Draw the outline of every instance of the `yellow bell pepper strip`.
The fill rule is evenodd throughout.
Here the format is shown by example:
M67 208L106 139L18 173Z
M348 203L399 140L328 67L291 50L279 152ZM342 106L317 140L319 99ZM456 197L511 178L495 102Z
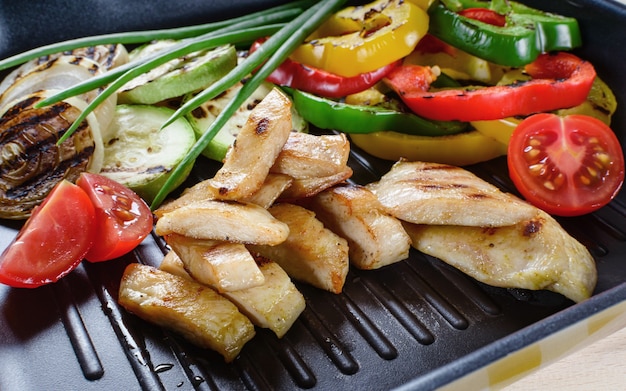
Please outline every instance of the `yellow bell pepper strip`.
M592 64L570 53L559 52L551 54L544 54L525 67L525 71L533 78L529 81L515 84L484 87L457 88L429 91L429 82L432 78L432 68L413 65L402 66L394 70L383 80L396 91L406 105L415 113L426 118L444 121L470 121L500 119L506 117L525 115L575 106L585 101L596 76L595 70Z
M348 104L321 97L302 91L289 88L285 88L292 98L295 109L307 122L321 129L331 129L351 134L358 133L370 133L389 130L407 134L429 136L440 136L459 133L468 129L468 124L456 121L431 121L413 114L379 106L359 105Z
M452 135L434 137L410 135L394 132L379 132L368 134L351 134L350 138L353 145L374 156L382 159L394 161L405 159L412 161L424 161L463 166L484 162L500 156L506 155L507 149L506 145L477 131L475 130Z
M581 114L593 117L610 126L611 122L611 117L614 113L617 107L616 99L614 94L607 84L596 76L586 100L579 105L569 108L557 110L554 113L562 117L574 114ZM505 144L508 144L512 134L518 125L526 117L510 117L497 120L481 121L476 121L470 122L471 126L483 134L493 138Z
M446 0L432 5L429 9L430 23L430 33L450 44L469 53L498 64L517 67L525 65L535 60L539 54L552 51L567 50L580 46L582 42L578 24L576 19L539 11L516 2L505 0L484 1L480 0ZM488 12L476 12L481 8L491 11L490 15L499 14L505 18L505 26L494 25L492 18L486 16ZM464 14L469 9L474 10Z
M596 77L590 91L586 101L579 105L571 108L563 109L556 111L556 114L563 116L573 114L582 114L594 117L604 122L607 126L611 126L611 119L617 108L617 102L614 93L606 83L598 77Z
M424 10L428 10L428 9L430 6L435 0L408 0L408 2L412 3Z
M510 117L497 120L479 121L474 121L470 123L471 126L485 136L490 137L506 145L508 145L510 139L513 132L517 126L523 119L522 117Z
M360 7L348 7L336 13L311 36L290 55L294 61L342 76L350 77L375 70L404 57L411 53L419 41L427 33L429 22L428 13L413 3L400 0L378 0Z
M489 85L494 85L501 79L504 73L510 69L510 67L501 66L475 56L447 44L432 35L428 34L419 43L414 51L403 60L404 64L412 64L426 66L438 66L442 72L456 80L475 81Z

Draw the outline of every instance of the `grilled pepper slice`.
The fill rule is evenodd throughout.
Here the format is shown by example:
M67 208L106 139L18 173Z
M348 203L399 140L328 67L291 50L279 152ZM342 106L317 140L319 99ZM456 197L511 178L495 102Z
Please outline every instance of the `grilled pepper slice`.
M289 87L329 98L339 98L368 89L379 81L393 69L401 64L401 60L394 61L370 72L363 73L350 77L346 77L334 74L321 69L305 65L288 58L280 65L268 76L266 80L277 85ZM256 51L266 39L260 39L253 43L250 49L250 53Z
M395 161L401 159L449 164L457 166L464 166L487 161L500 156L506 155L507 149L506 145L475 130L462 133L438 137L432 137L409 135L396 132L378 132L370 134L356 134L350 135L352 144L373 156L386 160Z
M427 33L429 22L428 14L416 5L402 0L378 0L366 5L355 7L348 7L331 16L307 41L292 53L291 58L297 62L325 70L341 76L349 77L375 70L402 58L411 53L419 41Z
M457 88L429 91L429 82L432 78L432 68L415 65L408 65L397 68L385 78L385 82L396 91L406 105L416 114L433 120L448 121L454 120L466 121L490 120L521 115L526 115L576 106L585 101L596 76L595 70L592 64L570 53L560 52L551 54L543 54L525 67L525 71L533 78L528 81L511 84L486 87Z
M511 1L456 0L441 2L434 3L429 9L430 25L430 33L447 43L476 56L497 64L516 67L523 66L533 61L542 53L561 50L570 50L581 45L582 41L577 20L572 18L545 12ZM492 10L505 17L505 25L501 26L488 23L480 18L473 18L471 13L464 15L462 10L483 8Z
M410 113L406 113L378 106L356 105L348 104L324 98L302 91L291 89L286 90L292 96L294 106L306 121L321 129L332 129L351 134L363 134L384 131L394 131L406 134L426 136L441 136L459 133L467 130L468 124L455 121L431 121Z

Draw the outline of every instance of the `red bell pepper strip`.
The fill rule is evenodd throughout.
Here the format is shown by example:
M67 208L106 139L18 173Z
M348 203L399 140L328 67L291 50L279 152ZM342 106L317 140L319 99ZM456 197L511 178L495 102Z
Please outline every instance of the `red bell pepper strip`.
M266 80L275 84L292 88L328 98L338 98L366 90L384 78L391 71L401 64L401 60L396 61L370 72L363 73L356 76L346 77L338 75L294 61L288 58L273 72L268 76ZM254 42L250 49L250 53L256 51L265 40L261 39Z
M452 57L456 56L459 49L456 48L448 44L431 34L426 34L420 41L417 45L415 49L416 52L425 53L445 53Z
M494 11L486 8L467 8L458 12L458 14L465 17L483 22L494 26L503 27L506 25L506 18L505 16Z
M585 101L596 75L595 70L591 63L585 61L570 53L559 52L551 54L542 54L533 62L525 66L525 70L533 79L508 85L485 87L457 88L434 91L429 91L433 76L432 68L415 65L406 65L396 68L385 78L385 82L395 91L412 111L419 115L433 120L450 121L454 120L465 121L493 120L514 116L522 116L575 106Z

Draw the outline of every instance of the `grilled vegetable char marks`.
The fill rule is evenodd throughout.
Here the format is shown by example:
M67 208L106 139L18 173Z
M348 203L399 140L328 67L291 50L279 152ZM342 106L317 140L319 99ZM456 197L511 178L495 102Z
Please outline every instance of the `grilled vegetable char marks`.
M85 120L75 134L60 145L56 145L57 141L80 113L79 109L65 102L60 102L49 107L38 109L32 107L40 98L31 96L6 112L0 120L0 218L21 219L28 217L34 207L38 205L59 180L64 179L75 181L80 173L87 170L95 149L95 145L90 128Z

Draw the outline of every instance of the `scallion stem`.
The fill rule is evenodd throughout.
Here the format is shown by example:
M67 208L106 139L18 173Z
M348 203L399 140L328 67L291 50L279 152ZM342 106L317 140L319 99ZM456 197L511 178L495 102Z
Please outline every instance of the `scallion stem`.
M221 29L236 23L243 22L258 17L288 10L298 14L315 1L311 0L301 0L254 13L221 21L192 26L181 27L177 28L126 32L99 35L74 39L43 46L0 60L0 70L7 69L39 57L79 48L105 44L131 44L144 43L152 40L167 39L182 39L196 36Z
M323 0L307 10L272 36L254 53L222 79L221 87L232 85L246 76L255 68L262 66L243 86L231 101L227 104L207 130L197 141L187 155L176 167L153 200L151 207L154 210L174 188L179 176L191 165L234 113L260 85L272 71L276 69L289 55L309 35L332 13L344 4L346 0ZM215 84L209 87L210 93L200 95L210 96L216 92ZM270 53L269 59L264 62Z
M272 34L283 25L273 25L269 23L293 17L293 10L284 10L270 14L266 14L224 27L218 31L212 31L197 37L187 39L169 49L160 52L138 63L128 64L119 68L77 84L37 103L35 107L43 107L74 96L87 92L111 82L80 114L74 122L58 140L56 144L60 144L69 138L76 130L81 122L104 101L131 80L169 61L196 51L215 47L223 44L244 42Z
M146 71L155 67L145 66L145 63L151 62L152 65L159 63L162 56L169 56L177 50L198 41L206 40L219 34L230 33L239 33L243 35L251 28L262 26L266 26L271 24L290 20L301 12L294 14L294 10L289 9L268 14L265 14L236 23L231 24L219 30L209 32L205 34L195 37L186 39L166 50L159 52L139 61L122 65L116 68L112 69L101 75L96 76L74 85L37 103L36 107L44 107L70 97L82 94L105 85L117 79L129 71L139 66ZM246 41L245 36L242 39L234 38L237 43Z
M246 41L272 34L281 28L284 24L277 24L251 28L241 31L221 33L212 32L202 39L196 38L173 50L169 50L165 53L135 67L129 70L116 79L97 95L79 115L73 123L58 140L56 144L60 144L71 136L86 117L96 108L109 97L114 94L122 87L131 80L147 72L152 69L169 61L199 50L208 50L221 45L232 44L241 41ZM53 96L50 100L59 100L59 96ZM42 105L50 104L50 102L42 102Z

